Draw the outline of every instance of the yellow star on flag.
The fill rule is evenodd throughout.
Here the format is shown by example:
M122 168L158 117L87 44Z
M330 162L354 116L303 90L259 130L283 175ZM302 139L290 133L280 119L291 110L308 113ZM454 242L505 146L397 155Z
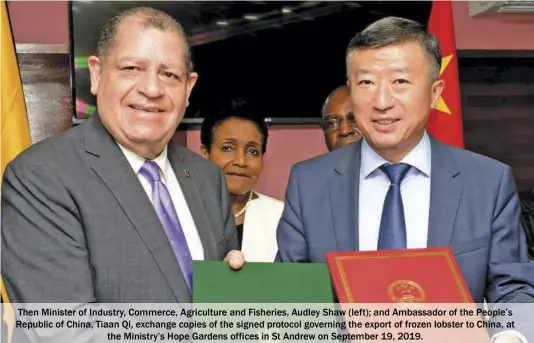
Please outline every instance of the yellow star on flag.
M440 95L440 97L435 107L435 109L450 115L451 113L450 109L449 109L444 100ZM450 55L443 58L442 57L442 62L441 66L440 75L441 76L446 69L453 57L453 55Z

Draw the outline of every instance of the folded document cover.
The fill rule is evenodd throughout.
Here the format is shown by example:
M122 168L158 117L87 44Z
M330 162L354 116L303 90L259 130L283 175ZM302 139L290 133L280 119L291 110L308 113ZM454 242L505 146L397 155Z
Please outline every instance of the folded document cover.
M371 251L357 252L333 252L326 255L337 296L344 309L366 309L374 314L368 317L359 315L358 320L365 324L362 329L354 330L359 333L375 334L379 337L390 339L439 343L490 343L487 331L476 324L480 319L476 315L463 316L460 310L472 310L476 314L476 307L450 247L440 248ZM385 329L368 329L368 324ZM390 326L393 320L403 326ZM468 328L467 321L473 325Z
M332 278L339 301L345 303L473 303L472 298L452 252L449 247L439 248L350 252L333 252L326 255Z
M246 262L241 270L232 270L226 262L194 261L193 272L193 303L332 303L334 298L330 276L328 267L326 263L278 263Z

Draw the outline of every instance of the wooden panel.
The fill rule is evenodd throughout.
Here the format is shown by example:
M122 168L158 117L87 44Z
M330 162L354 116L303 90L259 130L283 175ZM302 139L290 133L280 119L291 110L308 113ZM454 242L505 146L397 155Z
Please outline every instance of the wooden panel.
M72 127L72 110L70 84L69 55L65 53L57 53L57 49L52 51L43 53L38 49L34 50L30 49L26 50L20 49L18 55L18 59L25 97L31 134L33 143L38 142L46 138L51 137L67 129Z
M534 86L530 83L506 83L494 84L475 82L461 84L465 144L467 149L471 150L498 160L511 166L515 177L516 185L519 190L526 190L534 187L534 108L532 99L534 99Z
M42 44L20 43L16 43L16 50L18 54L69 54L69 46L62 44Z

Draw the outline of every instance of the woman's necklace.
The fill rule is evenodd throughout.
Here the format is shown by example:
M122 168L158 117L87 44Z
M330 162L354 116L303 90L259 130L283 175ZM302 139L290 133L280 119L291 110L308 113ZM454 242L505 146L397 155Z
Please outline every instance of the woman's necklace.
M243 207L239 212L234 215L235 220L236 219L240 217L245 213L246 209L246 207L249 201L251 201L253 196L253 192L251 190L250 193L249 197L247 201Z

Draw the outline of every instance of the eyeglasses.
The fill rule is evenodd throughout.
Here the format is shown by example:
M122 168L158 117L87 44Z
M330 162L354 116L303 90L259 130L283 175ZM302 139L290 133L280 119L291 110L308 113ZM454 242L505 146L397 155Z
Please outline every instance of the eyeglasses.
M322 121L321 126L324 132L327 133L331 133L337 131L339 131L341 127L343 122L345 121L347 125L353 128L357 127L356 121L353 113L349 112L346 116L345 118L341 118L333 116L328 116Z

